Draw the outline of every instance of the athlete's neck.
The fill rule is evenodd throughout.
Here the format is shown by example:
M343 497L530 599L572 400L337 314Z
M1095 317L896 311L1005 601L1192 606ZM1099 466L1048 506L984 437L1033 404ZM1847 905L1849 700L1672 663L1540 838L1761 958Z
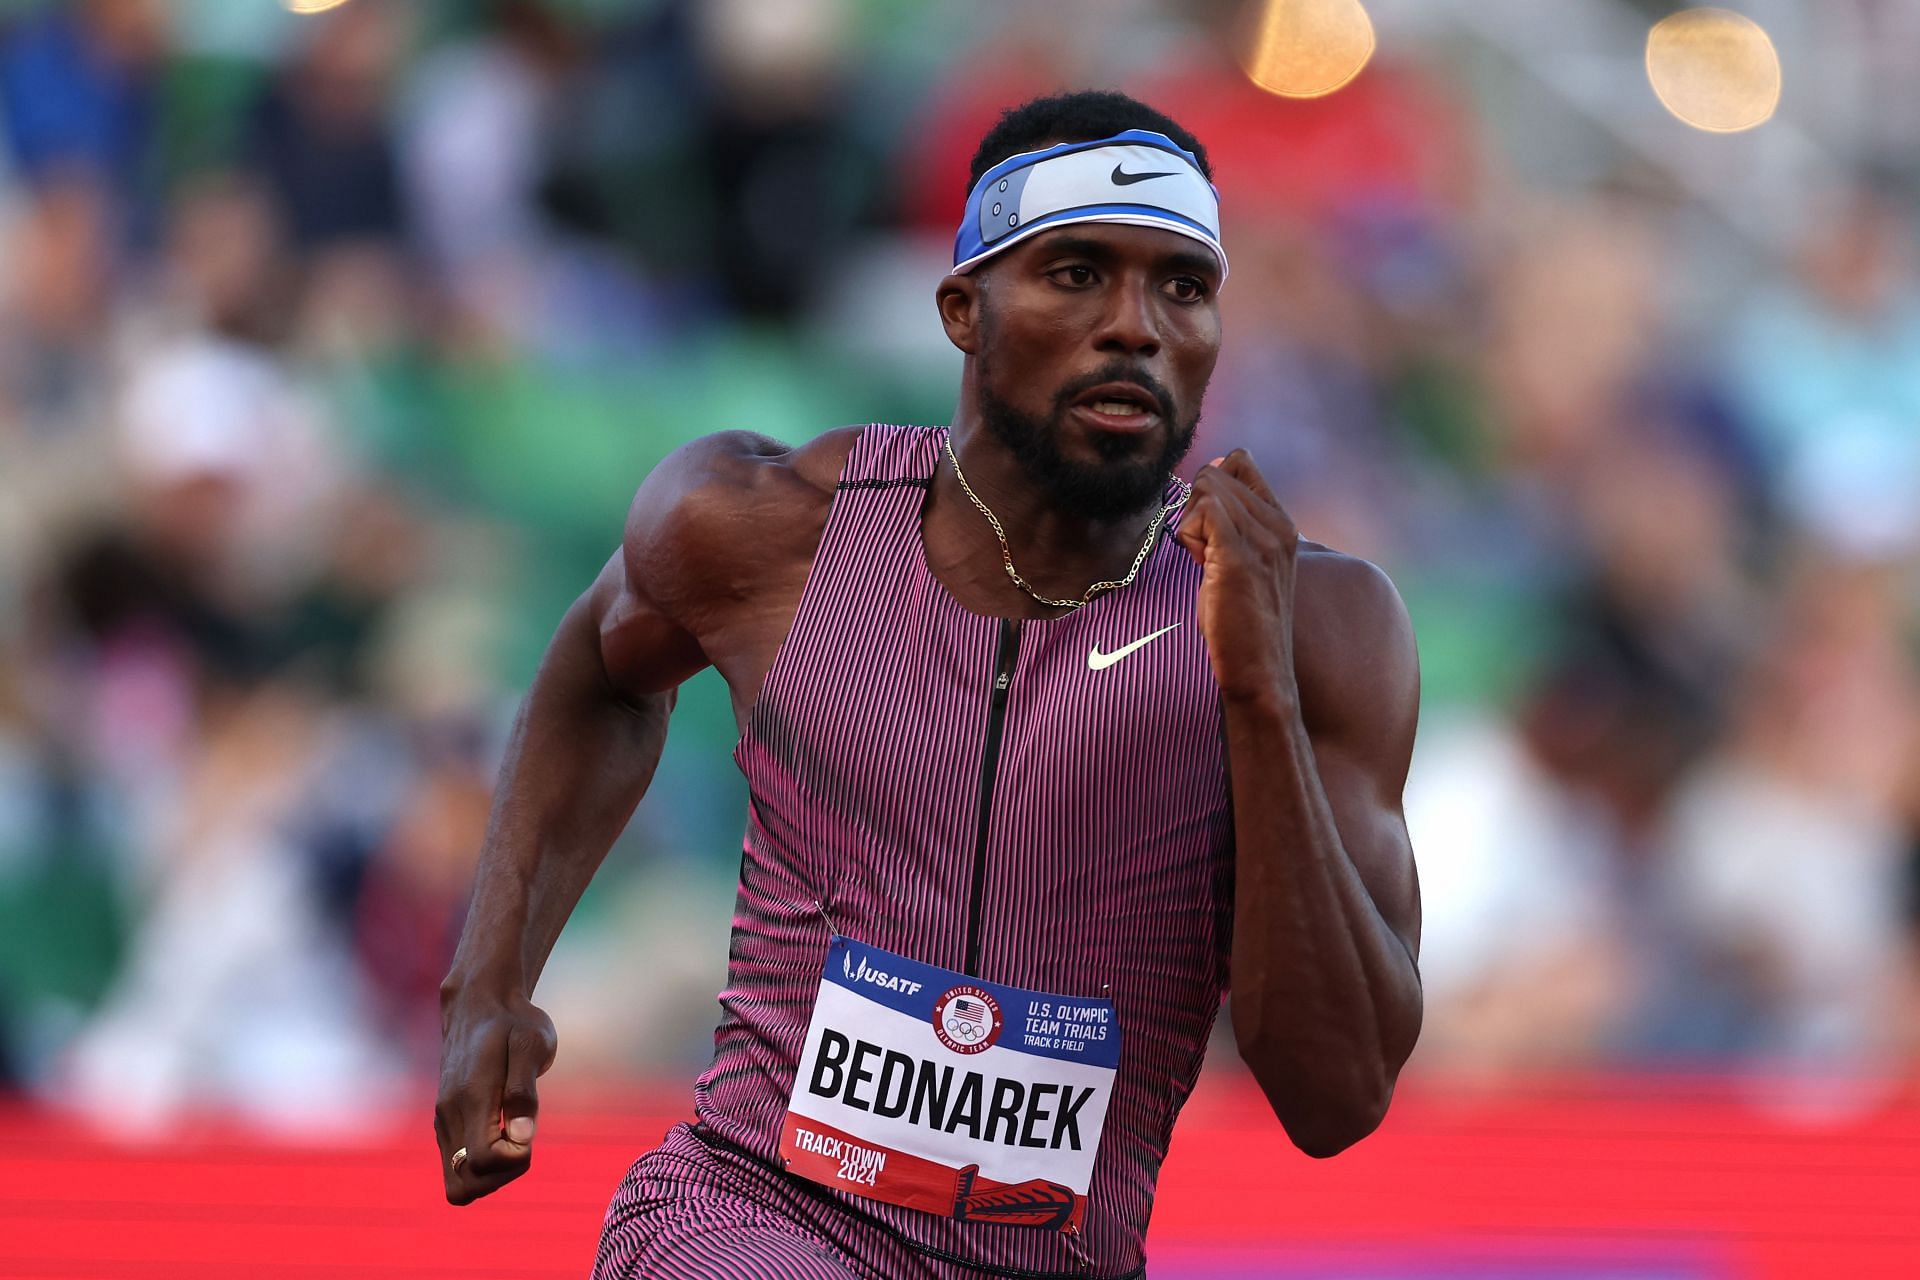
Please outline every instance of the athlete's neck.
M1092 582L1124 577L1160 505L1159 497L1139 510L1111 520L1098 520L1064 510L1040 487L1012 451L987 428L964 392L951 429L951 442L967 482L1000 521L1017 570L1041 595L1077 600ZM986 518L967 496L944 449L939 454L922 528L929 564L952 593L973 610L1008 617L1052 617L1062 612L1036 602L1006 575L1001 545Z

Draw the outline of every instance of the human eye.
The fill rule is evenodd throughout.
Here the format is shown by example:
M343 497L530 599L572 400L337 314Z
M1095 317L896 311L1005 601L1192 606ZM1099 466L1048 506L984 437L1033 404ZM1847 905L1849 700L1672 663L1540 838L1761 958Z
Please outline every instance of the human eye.
M1202 301L1208 296L1210 291L1206 282L1195 276L1178 276L1169 281L1169 288L1176 300L1187 303L1196 303Z
M1070 263L1054 268L1047 275L1057 283L1076 288L1085 287L1092 284L1096 278L1093 268L1085 263Z

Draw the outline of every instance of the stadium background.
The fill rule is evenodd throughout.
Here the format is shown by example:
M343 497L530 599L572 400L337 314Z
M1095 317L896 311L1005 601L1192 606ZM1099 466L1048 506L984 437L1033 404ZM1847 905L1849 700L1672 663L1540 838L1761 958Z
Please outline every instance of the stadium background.
M1920 6L1891 0L1745 3L1778 46L1786 88L1777 116L1747 133L1692 130L1660 106L1642 63L1647 31L1672 5L1613 0L1370 0L1379 51L1352 84L1312 101L1273 96L1244 75L1256 14L1223 0L933 4L906 0L581 0L338 4L16 0L0 6L0 1239L0 1276L582 1275L612 1183L688 1102L709 1044L744 807L724 689L709 673L685 689L655 786L570 925L536 996L561 1027L533 1176L466 1211L440 1204L428 1110L445 973L506 724L552 624L610 551L635 482L676 444L730 426L796 441L843 422L944 422L959 367L931 312L975 140L1004 105L1058 87L1119 86L1179 117L1213 153L1234 260L1224 351L1194 459L1247 444L1307 533L1385 565L1413 608L1427 681L1409 813L1426 897L1427 1030L1383 1132L1329 1165L1291 1153L1221 1040L1169 1160L1150 1250L1156 1276L1718 1277L1914 1274L1920 1168L1915 573L1920 553L1920 284L1915 262ZM1338 19L1353 0L1287 0Z

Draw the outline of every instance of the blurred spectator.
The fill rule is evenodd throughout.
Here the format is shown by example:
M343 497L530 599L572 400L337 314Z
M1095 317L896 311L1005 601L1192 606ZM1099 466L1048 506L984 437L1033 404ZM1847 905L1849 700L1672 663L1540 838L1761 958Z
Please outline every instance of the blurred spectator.
M402 256L405 214L389 106L408 31L409 10L386 0L360 0L325 13L310 25L292 61L256 101L243 147L243 162L262 177L276 204L277 219L304 258L307 276L301 327L307 340L322 347L355 352L391 347L402 340L407 270Z
M1215 161L1235 268L1221 301L1226 337L1192 462L1246 443L1307 534L1380 561L1411 601L1429 700L1406 803L1426 897L1427 1025L1417 1069L1487 1083L1539 1068L1785 1066L1829 1072L1913 1069L1920 1048L1919 755L1912 586L1920 563L1920 330L1910 173L1853 173L1788 262L1754 257L1752 298L1730 309L1702 284L1724 237L1586 120L1544 115L1529 128L1581 160L1547 173L1484 127L1525 67L1490 68L1407 28L1353 85L1312 103L1261 94L1232 65L1230 0L912 6L877 0L342 5L326 14L93 0L31 6L0 37L0 592L0 1082L154 1127L205 1104L285 1125L369 1103L434 1067L437 984L458 931L503 726L557 615L606 559L635 483L674 445L724 426L798 438L841 422L947 413L955 367L931 311L974 145L1001 110L1032 94L1097 83L1133 90L1195 130ZM704 1055L741 821L730 699L710 673L686 686L657 784L560 943L542 991L563 1022L563 1059L594 1071L680 1069Z
M449 43L424 55L408 81L399 125L401 171L411 222L426 258L465 317L514 335L523 345L541 312L527 303L540 295L549 230L542 202L569 74L577 68L579 54L572 34L552 12L527 0L507 0L490 6L491 23L474 37Z
M302 250L324 249L356 241L394 241L402 231L402 208L387 106L404 38L400 8L382 0L363 0L331 11L309 25L295 57L256 105L246 153L249 163L265 175L296 246Z
M1420 1067L1462 1078L1505 1079L1510 1073L1593 1061L1624 1014L1631 975L1619 903L1609 879L1615 837L1602 804L1556 777L1533 744L1498 719L1470 716L1422 725L1421 766L1410 781L1405 808L1420 867L1423 907L1422 977L1429 1006L1416 1061Z
M1889 574L1814 560L1798 568L1765 658L1755 668L1732 735L1718 759L1691 782L1675 813L1675 855L1668 890L1696 935L1743 992L1748 1013L1737 1050L1793 1068L1881 1068L1892 1048L1902 960L1902 860L1907 844L1897 807L1920 743L1920 690L1900 636L1900 600Z
M380 1020L417 1070L437 1063L439 1046L438 990L463 921L471 879L472 858L487 828L491 794L490 760L456 739L428 758L378 848L373 851L355 896L353 934L360 964L374 992Z
M0 433L36 436L36 443L63 432L99 409L97 387L104 363L103 339L110 311L115 260L108 196L99 183L79 173L52 178L28 193L9 236L14 247L0 335L0 404L6 411Z
M749 315L792 321L814 295L818 272L836 260L860 208L861 176L851 142L845 68L849 13L845 0L798 0L775 6L748 0L712 0L692 6L695 46L703 73L702 108L693 153L709 191L715 269L731 301Z
M325 931L296 851L280 829L311 767L324 725L320 708L291 687L259 686L221 698L210 710L203 745L189 756L180 783L180 803L155 833L163 866L131 945L128 969L94 1022L76 1043L60 1092L133 1132L163 1124L182 1108L221 1105L270 1124L294 1127L312 1139L346 1114L378 1107L398 1082L398 1064L366 1020L363 991L339 937Z
M1208 392L1207 411L1189 465L1242 445L1249 449L1306 535L1361 555L1383 556L1407 530L1408 469L1394 449L1367 298L1339 261L1331 237L1297 217L1276 213L1233 259L1233 288L1222 295L1223 322L1238 336L1224 352Z
M1727 338L1731 386L1768 446L1788 512L1810 532L1851 555L1910 555L1920 543L1920 519L1910 498L1920 480L1920 336L1920 285L1915 276L1913 208L1886 192L1865 184L1835 195L1810 219L1794 273L1763 288L1736 316Z
M290 312L296 302L298 259L292 255L268 192L259 183L235 175L214 173L181 185L173 204L159 277L158 314L144 319L148 328L171 331L180 325L266 348L284 342L291 334ZM163 340L163 335L140 333L140 339Z
M154 147L158 125L158 83L163 45L164 14L158 0L78 0L71 4L45 7L0 41L0 116L16 167L35 186L78 179L101 189L117 240L148 231L158 189Z

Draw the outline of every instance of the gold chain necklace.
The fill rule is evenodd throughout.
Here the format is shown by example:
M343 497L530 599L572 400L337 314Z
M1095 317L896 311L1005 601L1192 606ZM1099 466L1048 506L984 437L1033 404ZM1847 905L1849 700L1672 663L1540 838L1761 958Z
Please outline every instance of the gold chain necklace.
M959 465L949 431L942 437L946 452L965 494L986 518L1001 545L1005 570L1015 584L1037 601L1055 608L1076 609L1090 602L1096 594L1128 586L1133 582L1153 545L1168 515L1182 505L1190 495L1191 486L1181 480L1179 496L1160 509L1153 519L1144 541L1124 579L1095 582L1076 600L1050 598L1040 594L1023 579L1014 566L1008 541L1000 521L972 489Z

